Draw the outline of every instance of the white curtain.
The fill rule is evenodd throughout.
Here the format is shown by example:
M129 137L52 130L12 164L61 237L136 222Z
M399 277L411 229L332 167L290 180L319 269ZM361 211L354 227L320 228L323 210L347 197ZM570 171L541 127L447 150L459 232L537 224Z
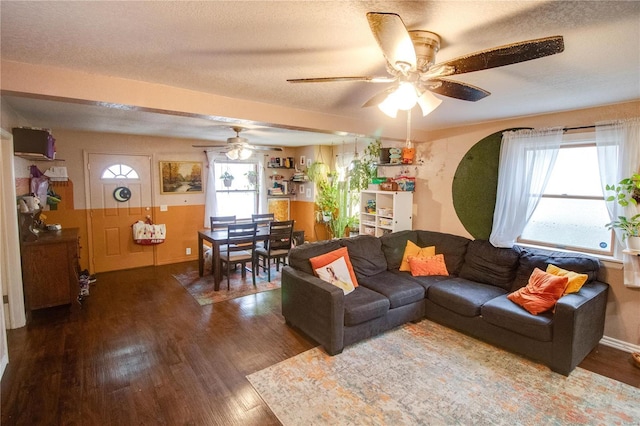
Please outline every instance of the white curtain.
M264 156L260 156L257 161L258 177L257 185L258 191L258 213L263 214L268 212L268 204L267 195L268 191L266 175L265 163Z
M205 199L205 205L204 226L209 229L210 225L210 216L217 216L216 184L215 175L215 170L214 161L216 157L216 153L212 151L206 151L206 153L208 164L207 181Z
M640 162L640 117L627 120L596 124L596 138L601 184L606 195L605 185L614 184L627 177L639 172ZM640 288L640 263L637 256L623 254L624 270L624 285ZM615 202L608 202L607 207L612 221L619 216L632 216L638 213L638 207L633 205L624 207ZM616 239L619 244L619 248L623 247L622 234L616 229Z
M512 247L523 230L534 211L546 186L557 156L562 141L563 133L562 127L537 130L521 130L504 132L501 145L497 191L492 230L489 241L496 247Z

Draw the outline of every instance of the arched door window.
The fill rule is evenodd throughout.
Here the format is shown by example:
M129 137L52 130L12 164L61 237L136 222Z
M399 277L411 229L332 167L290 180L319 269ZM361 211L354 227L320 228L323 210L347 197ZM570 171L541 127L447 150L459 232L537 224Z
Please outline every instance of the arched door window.
M114 164L116 165L109 166L102 174L101 179L139 179L138 173L132 168L124 164Z

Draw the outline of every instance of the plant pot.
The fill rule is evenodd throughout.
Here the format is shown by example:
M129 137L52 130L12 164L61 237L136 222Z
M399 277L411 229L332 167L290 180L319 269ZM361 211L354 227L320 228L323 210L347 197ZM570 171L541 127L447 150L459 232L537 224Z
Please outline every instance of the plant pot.
M326 222L330 222L332 218L332 217L331 213L323 213L322 216L323 221Z
M636 236L628 236L626 240L627 247L629 250L636 251L640 251L640 237Z
M232 180L230 179L223 179L223 183L226 188L231 187L232 183Z

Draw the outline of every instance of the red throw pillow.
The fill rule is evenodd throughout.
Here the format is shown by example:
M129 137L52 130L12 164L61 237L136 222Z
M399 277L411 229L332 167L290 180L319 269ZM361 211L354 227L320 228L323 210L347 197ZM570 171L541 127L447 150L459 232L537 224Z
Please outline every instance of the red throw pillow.
M508 299L521 306L534 315L544 312L552 308L563 294L569 279L565 276L558 276L544 272L538 268L535 268L529 279L528 284L524 287L508 295Z
M436 254L438 255L424 257L410 256L407 258L412 276L429 276L434 275L449 276L445 263L443 254Z
M347 247L342 247L338 249L327 253L322 255L311 258L309 260L314 271L327 265L340 258L340 257L344 257L352 282L354 287L358 287L358 283L356 277L352 264L351 264L348 252Z

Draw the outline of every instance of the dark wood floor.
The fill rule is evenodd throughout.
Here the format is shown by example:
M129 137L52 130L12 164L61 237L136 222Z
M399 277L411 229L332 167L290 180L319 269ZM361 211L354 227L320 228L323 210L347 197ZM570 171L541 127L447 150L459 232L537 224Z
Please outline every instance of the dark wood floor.
M171 275L198 267L192 262L188 263L100 274L84 307L80 309L59 308L38 312L27 327L7 332L10 362L1 381L1 419L3 425L184 425L266 425L279 423L248 382L245 376L316 346L314 342L285 325L280 312L280 292L273 291L201 307ZM640 388L640 370L631 364L629 354L599 345L580 366Z

